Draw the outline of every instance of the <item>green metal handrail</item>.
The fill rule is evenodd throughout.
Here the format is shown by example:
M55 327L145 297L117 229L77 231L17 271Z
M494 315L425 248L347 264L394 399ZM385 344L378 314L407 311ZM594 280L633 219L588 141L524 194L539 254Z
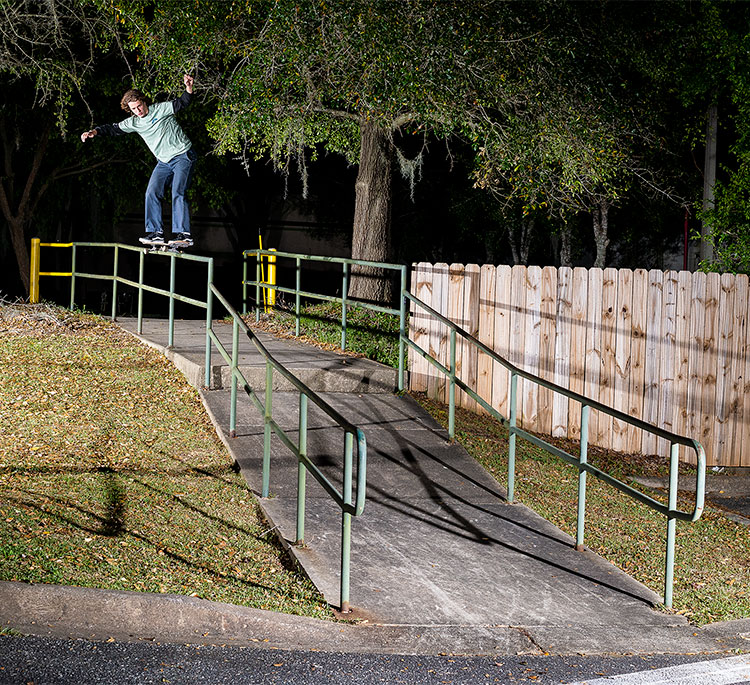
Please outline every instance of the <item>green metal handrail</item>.
M71 277L70 308L74 309L76 278L112 281L112 301L111 320L116 321L117 287L119 283L138 289L138 334L142 334L144 291L169 297L169 322L168 347L174 347L174 302L179 301L206 309L205 387L210 388L212 342L230 366L232 375L230 415L230 436L236 436L237 387L239 382L253 402L264 414L264 445L262 487L262 497L268 498L270 489L270 439L272 430L298 458L297 544L304 545L306 477L308 469L342 511L342 527L340 609L345 613L350 611L351 522L353 516L361 515L364 509L366 494L366 439L362 430L351 423L275 359L267 350L213 283L214 266L213 258L180 253L155 251L120 243L74 242L72 246L71 271L62 275ZM312 402L336 422L345 433L342 491L338 491L307 455L307 434L308 400ZM300 392L299 440L296 446L272 417L272 378L275 370ZM260 400L238 367L240 329L247 335L266 361L266 378L264 400ZM176 260L203 262L207 264L207 295L204 301L176 293ZM114 248L113 274L97 274L76 271L77 248ZM159 258L168 258L170 263L170 286L168 290L144 284L145 258L147 254ZM215 296L233 318L233 344L230 354L213 331L213 300ZM139 253L139 277L137 282L119 275L119 259L121 250ZM357 446L356 495L353 491L353 452L355 441ZM37 242L37 246L56 247Z
M702 514L705 494L705 450L698 441L659 428L522 370L505 359L453 322L404 289L401 295L448 327L450 332L449 368L445 366L412 340L405 340L406 344L449 378L449 434L452 439L455 435L455 392L457 386L509 429L508 478L508 502L514 502L516 438L520 436L550 453L579 468L576 550L583 550L585 518L586 476L588 472L668 518L665 568L665 582L664 605L671 609L673 594L675 534L676 519L695 523ZM670 441L670 468L668 505L663 504L588 463L588 421L591 408ZM580 447L578 456L574 456L517 426L517 381L520 377L581 403ZM456 353L457 335L509 370L510 376L510 414L507 419L457 376ZM693 448L697 463L695 504L692 511L684 512L677 508L679 445Z
M256 322L260 316L261 290L291 294L295 295L295 335L300 336L300 314L302 297L340 303L342 307L341 328L341 349L345 351L347 342L347 307L359 307L383 313L399 316L399 342L398 387L400 391L405 388L406 348L406 310L404 297L399 298L399 309L392 308L347 298L351 266L365 266L398 273L400 277L400 292L407 290L407 267L404 265L345 258L308 255L271 250L253 249L243 251L243 313L247 313L247 286L255 286L255 300ZM342 278L341 297L333 296L302 290L301 284L302 260L310 262L324 262L342 265ZM295 287L291 288L265 282L261 277L261 264L263 257L295 259ZM248 280L247 256L256 256L256 280Z
M271 430L275 433L286 447L294 453L298 461L298 484L296 544L304 545L304 531L306 476L308 470L339 507L342 513L340 608L343 613L350 612L350 597L351 522L353 516L361 515L365 506L367 447L364 432L348 420L274 358L244 321L240 315L212 284L211 291L231 316L233 321L232 352L228 352L214 332L210 332L212 340L231 369L230 437L236 437L236 409L238 384L240 384L257 409L264 414L264 439L262 497L267 498L270 493L270 472ZM341 493L307 455L308 400L312 402L336 423L345 432L342 489ZM299 406L298 445L294 442L273 418L273 374L275 370L299 392ZM255 392L238 366L240 330L246 335L265 360L265 393L262 400ZM356 496L353 498L353 448L355 441L357 446L357 473Z
M206 310L206 322L207 330L205 350L205 385L210 386L211 343L208 333L211 327L212 315L212 304L210 286L213 281L214 265L213 258L174 252L153 251L145 248L119 243L87 242L72 242L70 310L75 307L75 290L77 278L112 281L112 295L111 320L115 321L117 317L117 300L118 284L128 285L138 290L137 318L137 333L142 335L143 313L143 293L148 292L165 296L169 299L168 320L168 347L172 348L174 343L175 301L183 302ZM207 287L205 301L181 295L176 292L176 265L178 260L205 263L207 268ZM96 274L77 271L77 253L80 248L109 248L114 249L113 274ZM145 284L144 280L146 255L169 260L170 272L170 285L168 290ZM120 251L139 253L138 282L125 278L119 274Z

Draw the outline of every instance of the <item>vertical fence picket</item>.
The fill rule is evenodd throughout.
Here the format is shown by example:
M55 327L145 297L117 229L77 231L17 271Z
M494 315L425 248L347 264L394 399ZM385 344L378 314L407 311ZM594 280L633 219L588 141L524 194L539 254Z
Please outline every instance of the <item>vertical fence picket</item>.
M555 369L556 316L557 278L557 269L553 267L543 267L541 275L540 332L539 375L545 380L554 381ZM538 402L538 430L546 434L551 434L553 426L553 392L547 388L539 387Z
M675 366L678 355L676 349L677 305L678 284L676 271L666 271L663 278L662 303L661 360L661 367L659 379L659 404L657 425L669 431L673 431L674 423L674 390ZM669 456L671 447L668 441L660 438L657 441L657 454L664 456Z
M479 330L480 284L480 267L475 264L470 264L465 267L464 276L464 319L465 323L463 327L472 337L478 338ZM464 341L462 379L466 385L476 391L478 378L478 362L479 356L477 347ZM464 394L462 406L471 411L476 411L477 407L476 401L468 395Z
M526 328L525 324L526 308L526 267L519 265L514 265L511 271L511 320L510 337L511 361L516 367L525 368L525 334ZM523 397L524 381L518 377L516 389L516 397ZM522 418L518 424L524 426Z
M606 406L613 406L614 400L614 389L616 369L616 334L617 312L617 269L607 268L602 272L601 332L601 364L599 384L599 401ZM603 446L610 444L612 437L612 417L598 412L597 430L593 434L595 444Z
M573 284L571 303L571 334L570 357L570 390L582 395L585 394L586 345L588 326L587 314L588 310L588 271L584 268L578 267L573 270L572 280ZM577 440L580 434L581 418L581 406L579 402L571 401L568 408L568 437Z
M448 318L465 329L464 310L464 266L460 264L452 263L449 268ZM455 371L456 377L461 377L463 370L463 354L464 350L463 339L458 335L456 341L455 364ZM463 406L465 394L459 390L456 394L456 406Z
M703 371L703 386L701 406L701 423L700 434L696 437L705 447L707 454L717 455L715 439L717 434L716 427L716 390L718 371L719 357L717 348L719 339L719 304L721 289L721 276L716 273L708 273L706 281L705 315L703 337L704 360Z
M705 313L706 289L706 274L699 272L693 273L691 294L690 335L688 346L690 354L687 402L688 435L694 436L698 439L701 423L701 403L704 379L703 375L704 353L703 340Z
M629 269L622 269L618 272L616 316L614 320L616 347L615 351L614 392L613 407L627 414L628 406L631 367L631 331L633 274ZM612 448L619 451L628 451L628 423L612 419Z
M449 278L449 266L445 263L438 264L436 287L433 291L433 304L435 309L444 316L448 316ZM449 361L449 334L448 329L442 322L435 322L436 324L432 332L433 342L437 351L436 359L447 368ZM431 397L446 402L448 401L446 378L443 374L436 371L432 373L438 378L434 381L432 388L434 393Z
M720 291L718 317L716 394L715 409L715 429L713 453L716 457L721 457L731 445L731 427L729 423L731 415L732 355L734 344L734 323L735 276L731 274L722 274L720 278Z
M636 269L633 273L633 303L640 306L634 306L631 312L631 368L629 388L628 414L635 418L643 418L644 387L645 383L646 343L647 311L643 305L646 301L648 289L648 272L642 269ZM628 432L628 451L637 452L641 450L643 433L632 427Z
M491 349L494 349L494 341L496 313L496 283L497 279L495 266L490 265L483 265L480 270L479 307L479 321L478 340ZM478 356L477 367L477 394L491 405L493 398L492 394L493 386L493 370L494 362L487 354L480 352ZM483 408L478 407L479 413L487 413Z
M511 347L511 268L507 265L499 265L496 270L495 296L494 351L505 359L512 360ZM508 401L509 391L509 375L506 369L494 361L492 369L492 406L503 416L507 418L510 416Z
M676 352L674 394L674 431L681 435L688 435L688 396L690 345L691 279L692 273L684 271L680 271L677 276L676 340Z
M410 324L409 329L410 339L425 350L429 348L428 335L429 318L424 310L416 310L413 303L410 308ZM432 265L420 261L414 268L415 278L412 278L411 291L414 296L429 304L431 303L431 275ZM410 386L412 390L420 392L426 391L427 387L428 368L429 364L424 358L415 351L411 351L409 356L410 368Z
M542 269L537 266L531 266L526 269L525 287L526 291L525 310L525 357L522 366L527 372L538 375L539 371L541 332L541 283ZM523 393L520 395L524 428L528 430L540 430L539 423L539 408L538 403L539 387L536 383L526 382L523 387Z
M599 401L599 387L602 361L601 350L601 324L602 302L603 272L600 268L593 268L589 271L587 321L585 360L585 395L590 399ZM598 434L598 412L592 410L589 420L589 433L592 444L595 444L595 438Z
M556 309L555 316L556 321L554 357L554 373L553 380L556 384L566 388L570 388L571 376L571 359L572 303L573 271L570 267L561 267L558 272L557 279ZM567 436L569 399L560 393L553 393L553 399L552 424L551 435L555 437L563 437Z
M748 415L744 412L745 342L748 334L747 307L749 288L748 277L744 274L737 274L736 279L734 322L735 333L732 354L732 378L731 399L732 415L731 420L732 438L729 466L742 466L743 446L743 435L742 426Z
M647 422L653 424L658 423L659 391L660 387L659 376L662 348L661 332L662 324L661 312L663 289L663 272L654 269L649 271L647 298L648 307L646 333L645 377L644 392L643 419ZM657 440L653 434L643 434L642 449L645 454L656 454Z

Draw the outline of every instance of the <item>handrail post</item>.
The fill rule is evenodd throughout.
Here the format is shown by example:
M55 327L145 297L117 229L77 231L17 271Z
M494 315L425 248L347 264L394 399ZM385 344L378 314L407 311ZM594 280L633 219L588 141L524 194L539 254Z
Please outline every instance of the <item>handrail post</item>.
M353 434L347 431L345 439L345 449L343 483L343 492L345 507L342 513L341 571L340 602L340 609L342 613L350 613L350 576L351 542L352 475L353 467L352 463L353 443Z
M71 274L70 297L70 309L73 310L74 304L75 291L76 273L76 267L77 247L74 242L72 246L71 259Z
M168 348L172 349L174 345L174 320L175 298L174 299L176 283L176 254L170 254L170 277L169 300L169 323Z
M300 546L304 546L305 526L306 492L306 474L307 470L303 460L299 458L298 465L297 509L296 532L296 545ZM306 394L300 392L299 403L299 453L301 457L307 457L307 438L308 416L308 398Z
M138 313L137 318L137 333L141 336L143 325L143 289L145 265L145 249L139 252L139 265L138 288L138 302L137 309Z
M255 280L256 284L256 296L255 317L256 323L260 321L260 288L261 266L261 256L258 252L256 255L256 276Z
M581 410L580 442L579 463L578 490L577 527L576 532L576 551L583 551L584 547L585 512L586 502L586 488L587 472L584 467L587 463L587 457L589 430L589 423L590 405L582 405Z
M295 336L300 337L300 313L301 303L300 299L301 283L301 261L300 257L296 257L296 279L295 283L296 287L295 298Z
M248 272L247 263L247 254L243 250L243 270L242 287L243 303L242 314L245 315L247 314L247 270Z
M230 421L229 432L230 438L236 438L236 421L237 399L238 380L236 374L238 366L239 344L239 326L236 318L233 317L232 344L231 366L230 370L231 374L230 390Z
M450 333L450 348L449 405L448 430L450 438L453 439L455 435L455 410L456 388L456 332L455 328L451 328Z
M398 370L398 388L399 392L403 391L405 387L405 360L406 345L405 341L406 329L406 297L405 297L407 277L406 267L404 264L401 269L401 284L399 298L400 302L399 311L399 347Z
M266 376L264 406L264 445L263 462L262 485L262 498L268 498L270 490L270 458L271 436L272 402L272 388L273 368L271 362L267 360L266 365Z
M214 262L212 257L207 264L206 326L206 341L204 371L204 385L208 390L211 386L211 371L212 351L211 336L213 316L213 292Z
M508 450L508 491L507 498L509 503L514 502L515 480L515 472L516 442L517 438L515 430L517 423L517 374L511 371L510 374L510 400Z
M119 246L115 243L114 250L114 262L113 273L112 296L111 319L112 321L116 321L117 315L117 300L119 268Z
M666 548L665 573L665 584L664 603L667 608L671 608L673 599L674 561L676 526L676 520L673 513L677 508L679 461L679 445L672 442L670 453L669 501L669 508L670 512L668 516Z
M39 301L39 282L40 260L40 238L32 238L31 244L30 263L30 271L29 302L36 305Z
M276 255L273 254L268 256L268 284L272 286L276 286L276 281L277 267L276 263L277 259ZM276 291L274 287L268 290L267 301L267 312L273 311L276 303ZM269 251L276 252L276 248L269 248Z
M346 350L347 334L347 300L349 276L349 266L348 262L344 262L343 265L342 290L342 306L341 329L341 349Z

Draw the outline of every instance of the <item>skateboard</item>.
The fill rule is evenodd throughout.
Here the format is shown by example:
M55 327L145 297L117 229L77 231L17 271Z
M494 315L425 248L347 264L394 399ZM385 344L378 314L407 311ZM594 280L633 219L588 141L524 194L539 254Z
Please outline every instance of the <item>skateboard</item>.
M140 241L140 243L144 248L147 253L154 252L170 252L180 253L192 246L183 241L177 240L163 241L165 240L157 240L153 241Z

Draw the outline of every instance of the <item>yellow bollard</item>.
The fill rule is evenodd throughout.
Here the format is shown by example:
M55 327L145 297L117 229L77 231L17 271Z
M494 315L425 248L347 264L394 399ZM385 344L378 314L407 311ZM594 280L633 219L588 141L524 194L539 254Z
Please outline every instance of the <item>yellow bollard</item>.
M40 238L32 238L31 244L30 261L30 273L29 296L29 300L31 304L35 304L39 302L39 278L40 256Z
M275 286L276 284L276 256L271 254L268 258L268 284ZM271 288L268 292L267 304L266 311L270 311L276 304L276 290ZM276 248L268 248L275 253Z

